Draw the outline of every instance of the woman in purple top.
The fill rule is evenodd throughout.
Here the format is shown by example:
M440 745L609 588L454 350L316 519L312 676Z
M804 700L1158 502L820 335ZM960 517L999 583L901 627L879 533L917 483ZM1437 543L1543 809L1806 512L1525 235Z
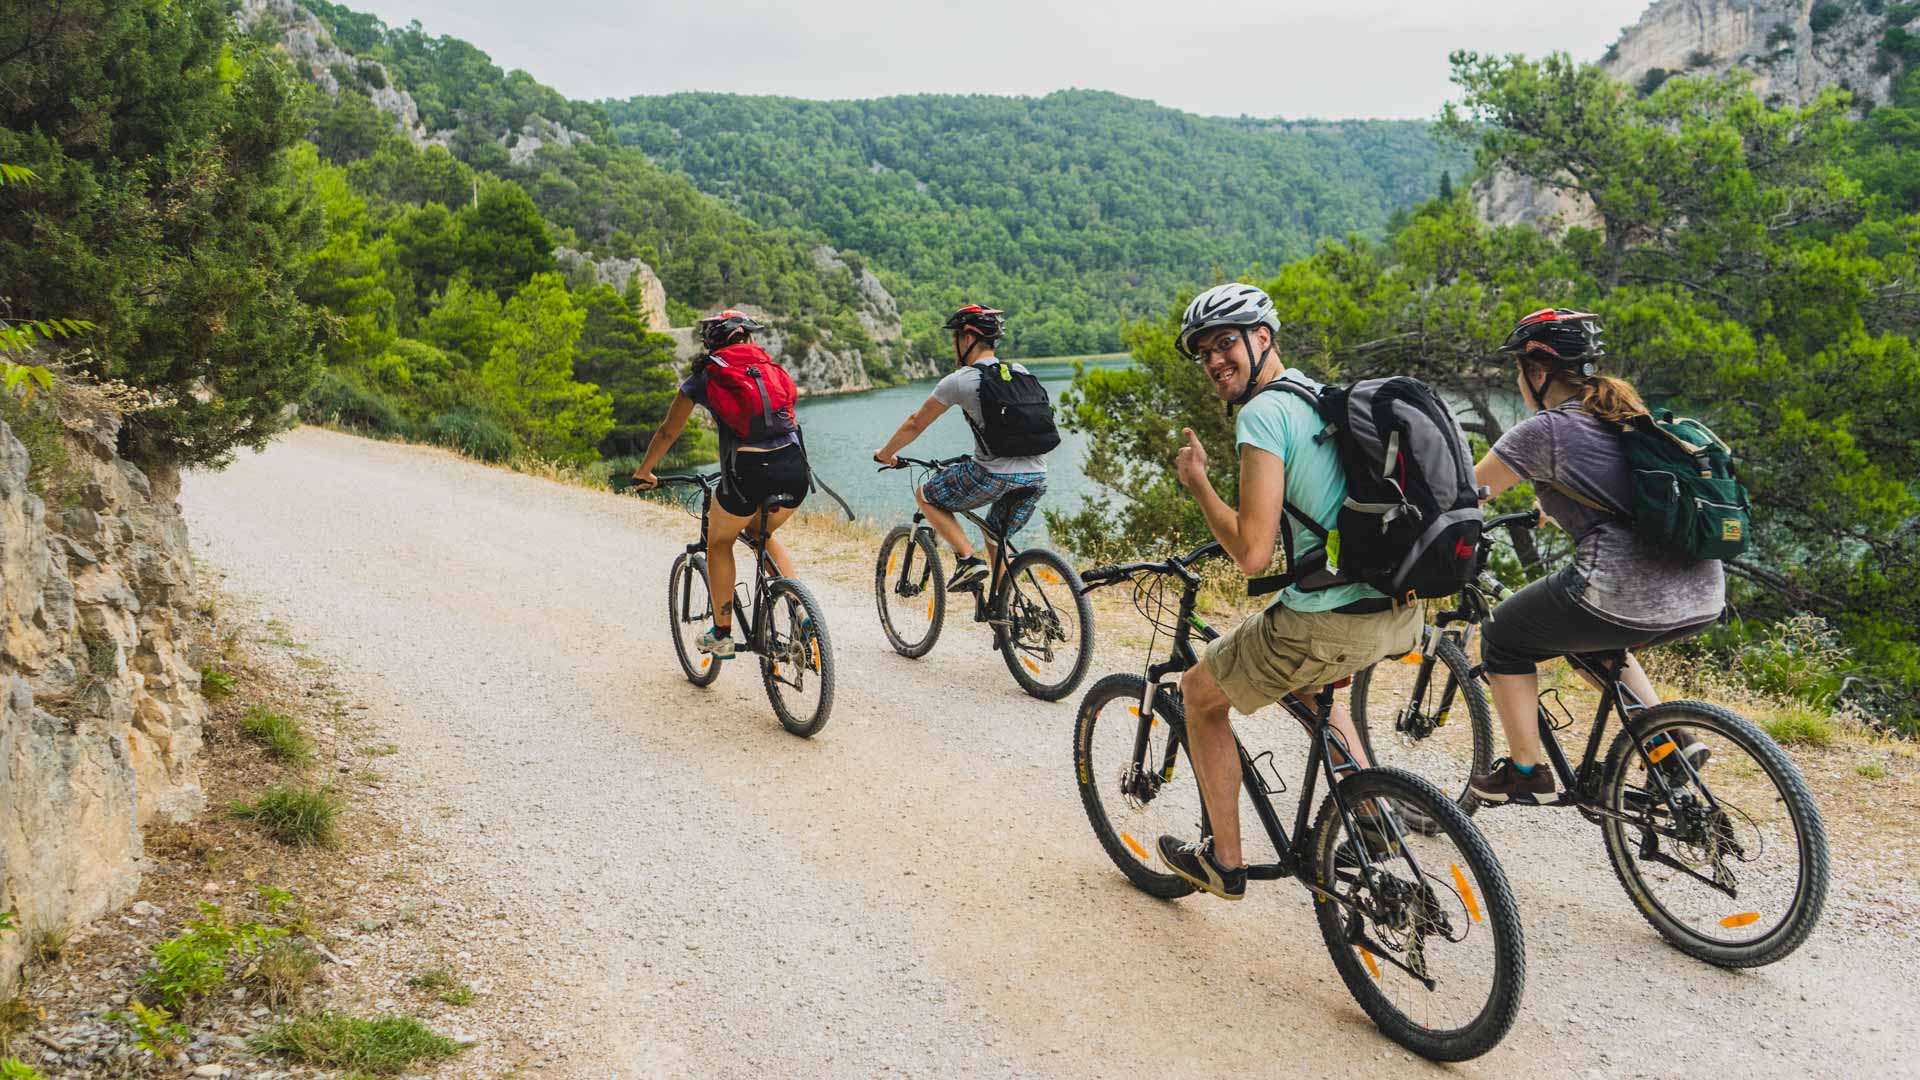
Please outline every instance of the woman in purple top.
M1631 524L1629 472L1617 425L1647 410L1630 383L1597 373L1603 352L1597 315L1549 308L1525 317L1500 349L1516 358L1520 393L1537 412L1505 433L1476 466L1476 480L1493 496L1522 481L1532 481L1544 512L1576 539L1573 563L1523 588L1496 607L1483 627L1482 658L1511 754L1469 782L1474 793L1487 802L1535 802L1555 789L1535 721L1539 662L1573 654L1605 653L1648 646L1692 635L1716 622L1724 606L1724 572L1717 560L1694 560L1641 541ZM1621 679L1642 705L1660 700L1639 664L1630 655ZM1704 764L1705 745L1688 737L1676 738L1682 752Z

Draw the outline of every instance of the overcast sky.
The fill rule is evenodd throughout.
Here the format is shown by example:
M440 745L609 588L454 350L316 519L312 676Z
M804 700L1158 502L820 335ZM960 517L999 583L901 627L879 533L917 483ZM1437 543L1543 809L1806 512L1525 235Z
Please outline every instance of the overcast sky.
M1446 57L1455 48L1534 54L1561 50L1592 60L1647 7L1647 0L1313 0L1194 3L1189 0L982 0L949 4L910 0L706 0L345 0L348 8L372 12L394 27L418 19L428 33L465 38L506 69L521 68L573 98L623 97L695 90L842 99L912 93L1042 94L1064 88L1105 89L1210 116L1430 118L1451 95Z

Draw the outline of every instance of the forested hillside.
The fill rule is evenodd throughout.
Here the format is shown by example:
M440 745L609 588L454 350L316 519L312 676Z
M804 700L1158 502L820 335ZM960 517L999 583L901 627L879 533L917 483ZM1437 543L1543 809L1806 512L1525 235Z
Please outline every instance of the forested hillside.
M969 297L1012 310L1010 346L1023 356L1116 350L1123 322L1156 309L1184 283L1304 255L1320 237L1380 231L1394 211L1433 193L1444 170L1465 168L1465 151L1438 139L1424 121L1291 122L1201 117L1105 92L1068 91L1037 98L922 96L835 102L712 94L682 94L604 102L617 137L684 172L764 225L821 229L836 245L865 255L909 311L907 332L925 339L936 315Z

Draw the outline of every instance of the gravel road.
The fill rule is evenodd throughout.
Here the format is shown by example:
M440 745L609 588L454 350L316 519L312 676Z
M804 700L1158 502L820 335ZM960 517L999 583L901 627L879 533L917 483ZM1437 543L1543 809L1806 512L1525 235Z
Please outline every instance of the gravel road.
M906 661L887 648L874 617L868 563L808 559L807 537L791 541L827 613L841 675L833 721L811 742L783 734L746 662L703 691L681 678L665 629L665 572L695 524L667 509L472 464L440 452L302 428L220 473L191 475L182 497L199 557L339 671L401 753L386 760L403 811L452 860L520 898L525 923L492 946L518 950L548 977L525 1025L567 1039L573 1052L534 1068L539 1075L1199 1075L1332 1076L1440 1073L1377 1035L1334 974L1302 889L1266 883L1241 904L1154 901L1130 889L1088 830L1070 774L1072 701L1043 705L1015 689L981 628L953 623L927 660ZM1826 925L1789 961L1753 972L1716 971L1665 947L1632 909L1609 871L1598 833L1571 816L1503 811L1479 816L1514 882L1527 928L1530 968L1525 1008L1505 1044L1455 1075L1909 1075L1920 1049L1913 886L1893 897L1850 881L1850 839L1835 836L1836 885ZM1092 676L1136 665L1133 649L1097 655ZM1305 740L1288 731L1268 743L1300 762Z

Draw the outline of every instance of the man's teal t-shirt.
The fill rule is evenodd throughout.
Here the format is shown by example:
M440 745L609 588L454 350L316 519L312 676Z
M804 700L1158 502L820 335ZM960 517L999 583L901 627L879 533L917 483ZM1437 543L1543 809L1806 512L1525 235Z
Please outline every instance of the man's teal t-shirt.
M1284 466L1285 501L1330 531L1337 523L1338 512L1347 494L1346 481L1332 441L1316 443L1313 437L1324 429L1324 423L1303 398L1284 390L1268 390L1253 397L1239 412L1236 424L1236 446L1252 446L1276 455ZM1297 611L1325 611L1362 599L1382 597L1381 593L1365 585L1353 584L1304 593L1292 585L1278 594L1275 601ZM1282 527L1291 530L1295 558L1303 558L1323 547L1321 540L1283 511ZM1318 391L1319 385L1297 369L1289 369L1280 376Z

